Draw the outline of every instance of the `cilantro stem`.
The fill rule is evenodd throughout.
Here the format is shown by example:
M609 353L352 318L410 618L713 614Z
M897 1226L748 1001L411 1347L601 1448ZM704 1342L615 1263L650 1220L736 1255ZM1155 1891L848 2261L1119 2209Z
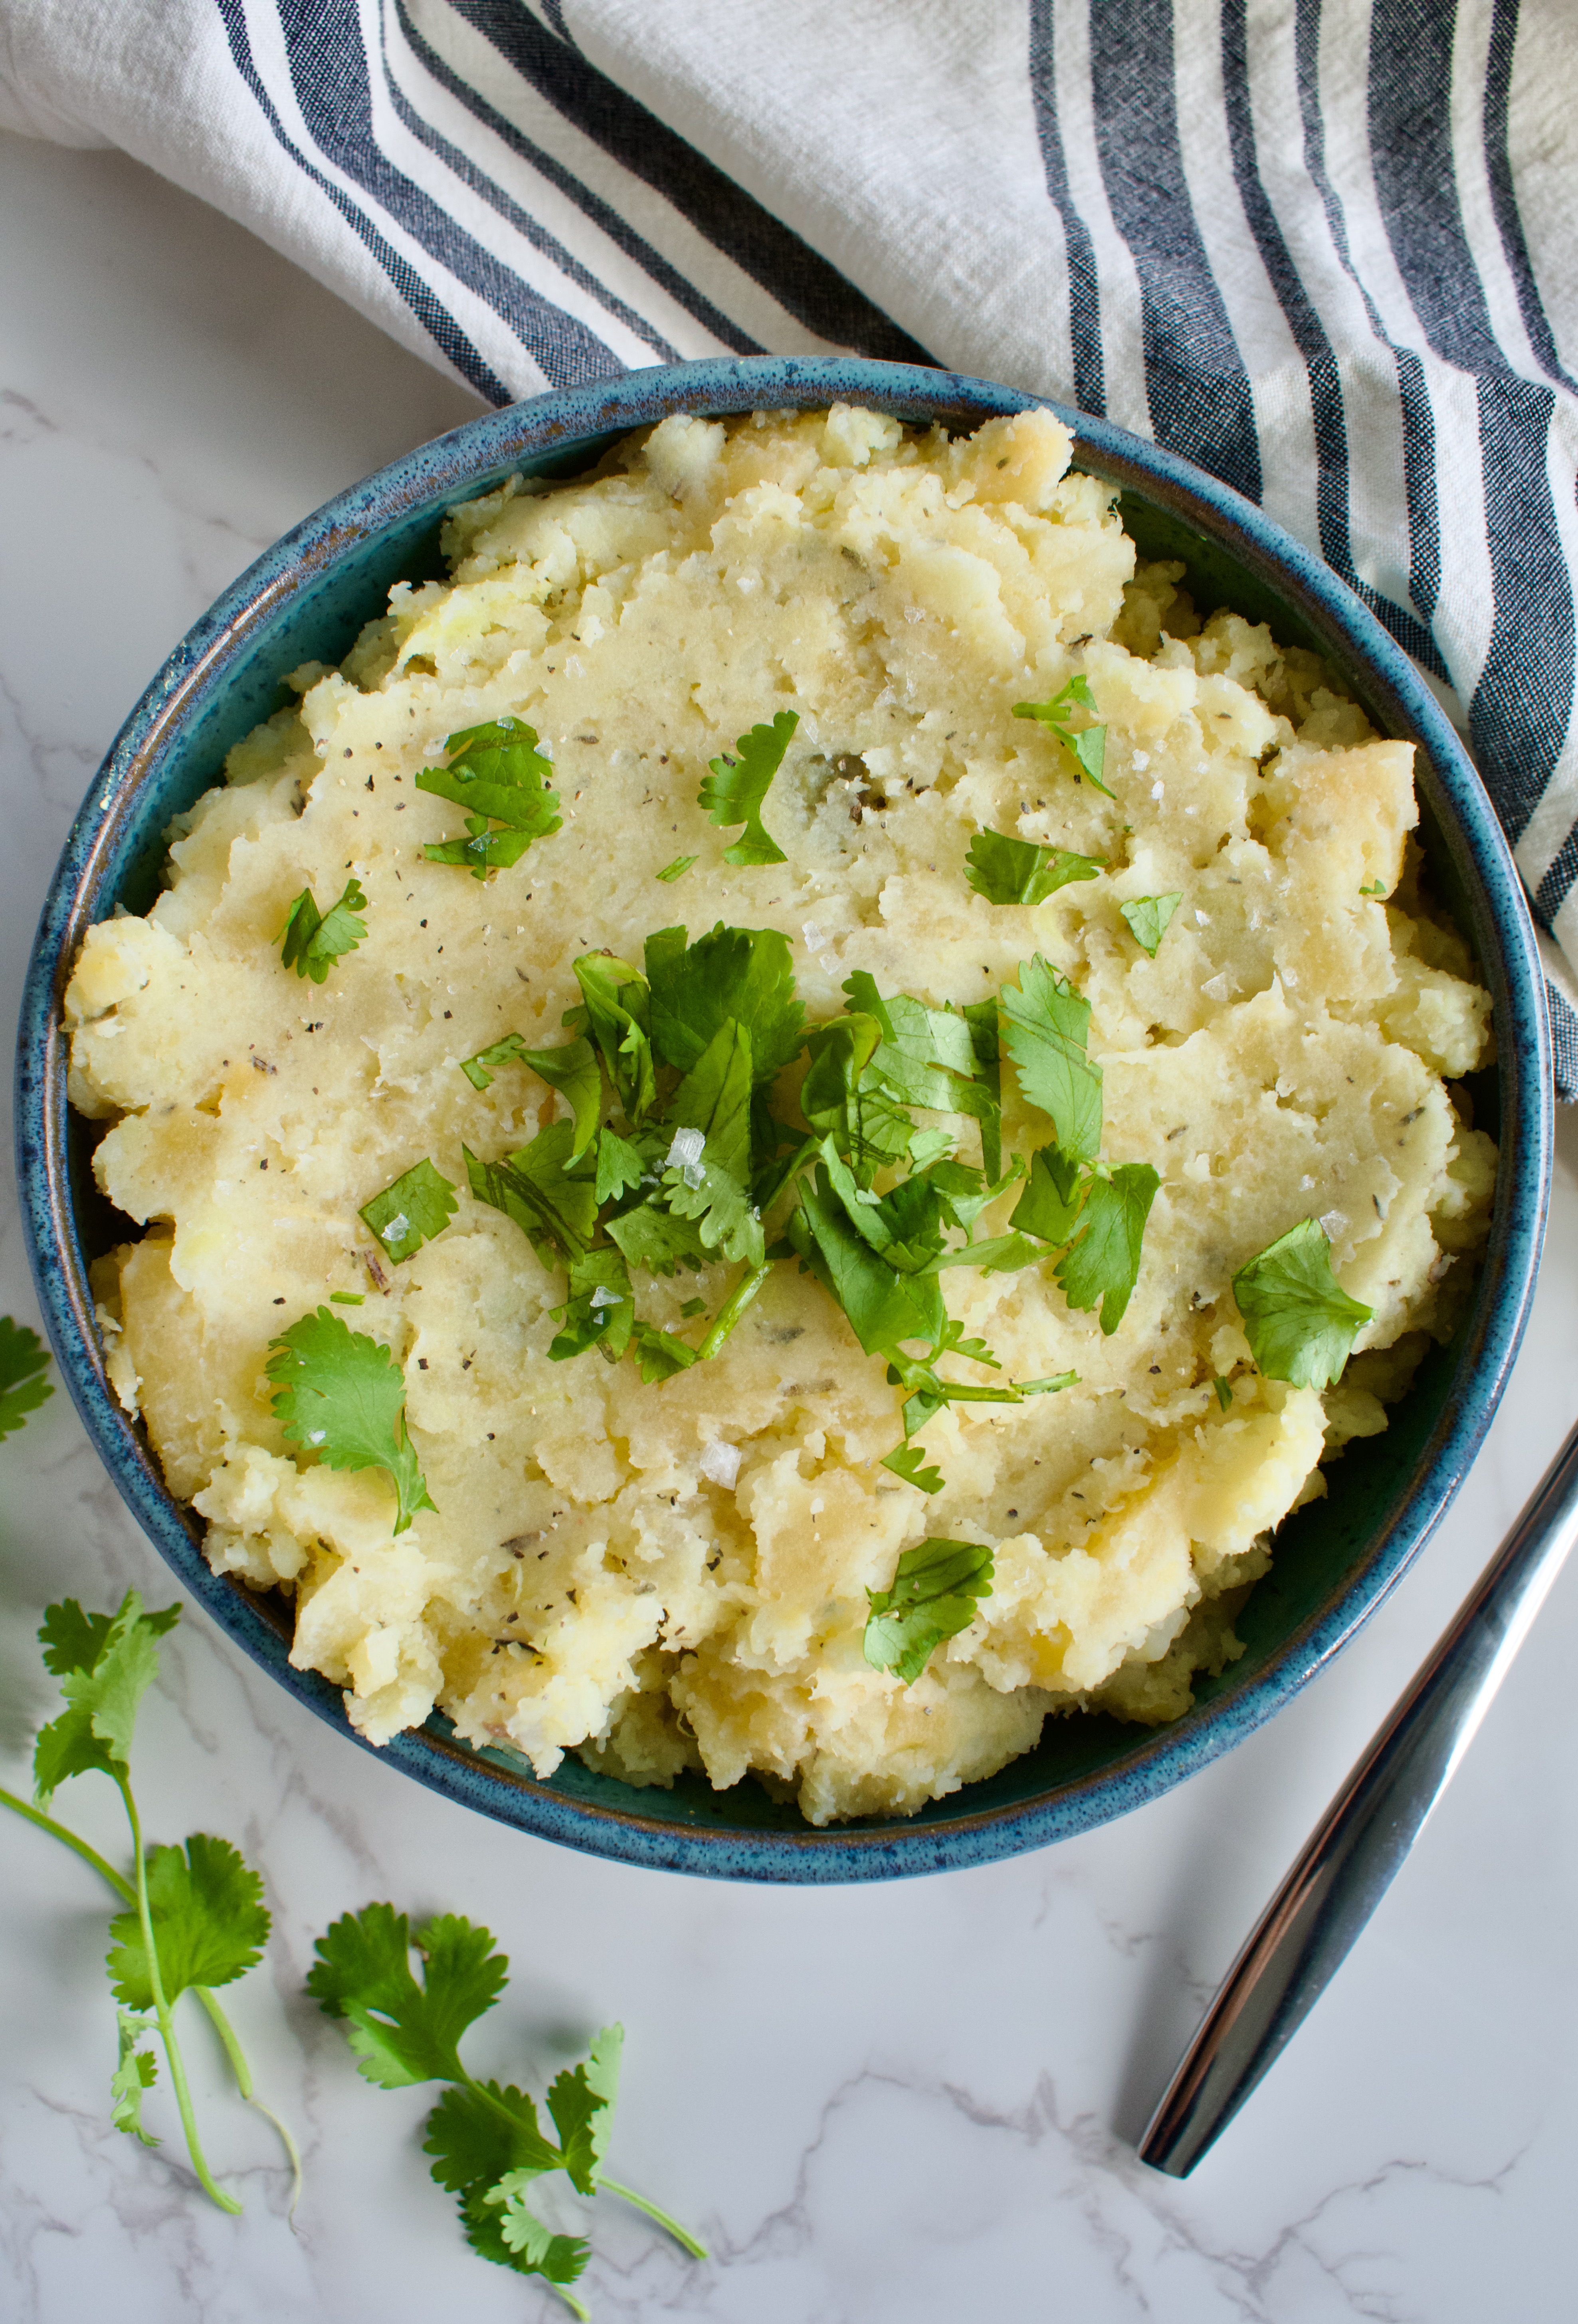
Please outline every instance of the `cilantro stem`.
M596 2182L600 2191L606 2191L627 2201L643 2212L662 2227L693 2256L703 2260L711 2256L707 2247L692 2236L671 2217L656 2205L622 2184L601 2174Z
M772 1269L772 1262L766 1261L746 1275L719 1313L698 1351L698 1360L705 1360L716 1355L743 1314L757 1296Z
M293 2218L302 2190L302 2172L299 2153L289 2127L256 2094L250 2066L231 2022L211 1989L197 1986L189 1988L206 2011L227 2055L241 2097L269 2120L282 2143L293 2174L292 2198L288 2216ZM66 1845L100 1876L124 1904L136 1909L139 1900L134 1887L84 1839L43 1812L0 1786L0 1803Z
M180 2049L175 2034L172 2011L165 1997L149 1902L145 1849L139 1815L128 1780L118 1773L115 1778L122 1795L133 1836L135 1880L135 1901L146 1951L148 1973L159 2029L192 2164L202 2187L217 2207L235 2216L244 2209L238 2200L224 2193L215 2182L202 2150Z

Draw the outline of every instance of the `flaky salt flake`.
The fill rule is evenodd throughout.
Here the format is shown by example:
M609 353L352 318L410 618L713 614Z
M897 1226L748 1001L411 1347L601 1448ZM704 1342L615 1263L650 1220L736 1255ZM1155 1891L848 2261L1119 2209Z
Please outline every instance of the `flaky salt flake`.
M720 1439L709 1443L702 1451L698 1465L701 1475L726 1489L733 1489L738 1479L741 1458L739 1447Z

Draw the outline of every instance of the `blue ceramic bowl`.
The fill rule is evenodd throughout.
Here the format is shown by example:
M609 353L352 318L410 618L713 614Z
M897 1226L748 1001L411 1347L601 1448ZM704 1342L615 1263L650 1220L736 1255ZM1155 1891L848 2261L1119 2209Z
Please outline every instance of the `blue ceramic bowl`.
M1473 1090L1478 1119L1495 1127L1502 1155L1490 1244L1472 1311L1453 1347L1433 1352L1384 1435L1349 1447L1328 1494L1282 1527L1274 1570L1255 1590L1237 1626L1248 1650L1176 1724L1153 1731L1096 1717L1050 1721L1037 1750L918 1815L814 1831L749 1780L721 1794L690 1778L668 1792L633 1789L569 1761L546 1783L512 1754L463 1748L440 1716L384 1748L383 1764L527 1832L626 1862L720 1877L823 1882L906 1876L981 1863L1085 1830L1156 1796L1240 1741L1289 1699L1372 1612L1437 1523L1484 1437L1524 1330L1543 1233L1552 1140L1551 1077L1541 973L1524 898L1496 816L1451 728L1406 658L1354 596L1317 559L1230 489L1104 422L1059 411L1076 437L1078 465L1122 486L1124 518L1145 554L1182 558L1197 602L1269 622L1280 641L1314 646L1338 668L1380 731L1417 743L1423 836L1439 889L1476 949L1492 998L1500 1063ZM171 1499L144 1439L107 1387L87 1278L87 1259L125 1231L92 1185L85 1140L66 1107L61 997L83 932L121 903L143 911L157 892L169 821L216 779L228 747L277 706L282 676L308 658L337 662L394 581L438 574L437 535L445 511L518 471L562 477L583 471L616 436L677 411L713 414L856 401L913 420L966 429L1038 400L947 373L857 359L762 358L648 369L481 417L383 470L316 513L261 558L192 630L137 705L100 771L69 837L43 911L23 1006L17 1072L18 1175L35 1281L56 1356L87 1429L124 1499L185 1587L257 1662L343 1736L353 1738L335 1687L288 1664L290 1609L209 1572L195 1519Z

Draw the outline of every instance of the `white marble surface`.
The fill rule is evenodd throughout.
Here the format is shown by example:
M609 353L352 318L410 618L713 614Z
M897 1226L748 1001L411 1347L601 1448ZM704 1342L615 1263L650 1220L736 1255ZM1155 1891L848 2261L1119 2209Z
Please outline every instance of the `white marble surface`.
M1565 1576L1449 1797L1314 2020L1190 2182L1148 2173L1129 2147L1196 2011L1317 1812L1499 1537L1578 1406L1578 1120L1567 1120L1545 1273L1525 1352L1487 1448L1436 1542L1355 1645L1270 1729L1173 1796L1084 1839L978 1873L821 1894L725 1887L603 1865L501 1831L416 1788L301 1712L193 1612L142 1716L136 1775L155 1837L221 1831L265 1866L275 1929L264 1966L231 1992L264 2093L298 2127L307 2175L294 2235L272 2135L230 2097L200 2017L188 2038L212 2159L247 2204L233 2221L197 2197L178 2137L148 2154L106 2124L115 2026L101 1971L106 1903L90 1874L40 1834L0 1818L0 2311L17 2324L416 2319L463 2308L474 2324L564 2314L552 2296L469 2255L417 2148L427 2096L372 2091L300 1989L315 1932L370 1898L485 1918L516 1963L509 1997L473 2038L487 2070L540 2078L609 2015L628 2025L628 2079L610 2164L703 2230L716 2256L694 2267L610 2200L598 2208L589 2291L598 2317L735 2324L941 2324L984 2316L1329 2324L1350 2317L1460 2324L1567 2312L1571 2190L1578 2161L1578 1757L1568 1673L1578 1641L1578 1572ZM70 816L124 714L177 636L254 552L334 490L476 408L243 234L122 159L0 142L0 742L6 819L0 864L0 977L13 1013L39 903ZM60 1397L0 1454L0 1781L24 1790L27 1743L49 1698L31 1641L41 1605L64 1591L103 1605L133 1582L159 1601L170 1586ZM67 1814L118 1854L114 1794L90 1777L60 1794ZM0 1301L35 1314L7 1180ZM156 2128L176 2127L162 2089L149 2102Z

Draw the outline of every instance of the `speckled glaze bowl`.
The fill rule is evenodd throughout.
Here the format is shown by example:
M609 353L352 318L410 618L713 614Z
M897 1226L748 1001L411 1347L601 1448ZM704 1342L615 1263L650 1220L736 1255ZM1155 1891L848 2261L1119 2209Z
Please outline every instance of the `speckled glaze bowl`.
M1075 464L1123 487L1123 518L1145 555L1182 558L1201 609L1225 604L1335 664L1381 733L1416 742L1424 840L1438 889L1474 946L1493 999L1499 1065L1475 1081L1476 1117L1498 1134L1501 1160L1489 1248L1472 1313L1452 1347L1433 1351L1384 1435L1353 1444L1330 1475L1330 1493L1282 1526L1273 1571L1257 1586L1237 1626L1247 1650L1175 1725L1148 1730L1096 1716L1049 1720L1038 1749L913 1817L812 1831L749 1779L722 1794L691 1777L668 1791L634 1789L569 1760L545 1783L515 1754L463 1747L440 1715L385 1748L383 1764L507 1824L583 1850L642 1866L729 1878L827 1883L909 1876L982 1863L1079 1832L1155 1797L1241 1740L1283 1705L1357 1629L1428 1537L1475 1455L1507 1380L1527 1316L1544 1228L1552 1144L1551 1076L1542 979L1524 897L1491 806L1447 722L1409 662L1352 593L1311 555L1226 486L1106 423L1060 410L1076 437ZM481 417L383 470L310 517L259 560L193 629L143 695L100 770L68 841L42 914L22 1010L17 1071L17 1171L35 1281L57 1359L89 1433L124 1499L184 1587L261 1665L344 1737L354 1738L335 1686L289 1665L290 1607L209 1572L197 1520L170 1497L142 1434L108 1388L87 1277L88 1259L126 1232L92 1184L86 1130L67 1110L61 999L84 931L120 905L142 912L157 892L169 822L217 779L226 750L279 704L282 676L309 658L337 663L395 580L438 575L438 530L445 512L518 470L561 478L585 471L616 436L680 411L711 415L856 401L911 420L965 430L1038 401L969 377L859 359L759 358L648 369Z

